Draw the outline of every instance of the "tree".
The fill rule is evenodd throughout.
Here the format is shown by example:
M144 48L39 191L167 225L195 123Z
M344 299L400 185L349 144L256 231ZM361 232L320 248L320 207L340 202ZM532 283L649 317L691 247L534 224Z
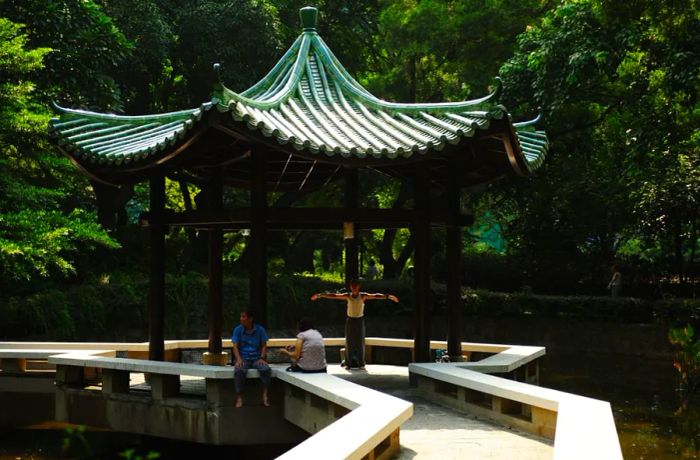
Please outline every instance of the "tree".
M236 91L243 91L264 76L280 57L282 49L280 24L275 6L268 0L250 1L211 1L185 1L172 12L176 18L176 25L174 29L178 38L173 57L173 66L176 73L184 77L186 87L184 104L191 106L197 105L210 98L213 85L217 78L212 69L214 63L221 63L221 78L226 85Z
M29 47L51 47L51 52L46 55L44 61L45 71L36 73L37 96L46 101L53 99L64 105L101 110L121 110L120 92L114 77L119 67L133 47L98 4L91 0L24 0L0 2L0 17L6 17L18 23L24 24Z
M615 2L604 0L560 1L520 37L517 53L501 69L506 104L517 112L532 112L538 104L544 108L545 126L552 141L551 154L543 173L529 181L525 189L511 195L516 215L508 231L528 260L544 265L566 259L578 265L584 257L590 264L581 273L612 262L614 257L629 257L630 242L641 237L658 242L673 239L695 246L697 238L692 229L697 218L691 207L676 200L659 200L660 195L668 196L694 188L694 174L681 174L682 164L688 172L698 165L682 161L682 157L697 155L697 109L700 27L697 4L692 1L659 4L651 1ZM652 216L671 216L666 227L648 224ZM679 258L694 251L676 248L676 271L680 274Z
M0 17L0 251L0 276L3 292L10 292L24 286L26 282L56 274L65 275L75 272L75 257L78 252L97 245L114 247L115 243L96 225L94 214L83 210L89 207L85 201L85 183L75 181L73 168L68 161L54 154L46 139L46 127L50 114L46 107L38 103L33 93L34 85L27 77L42 69L42 60L51 50L47 48L28 48L28 36L22 32L22 26Z

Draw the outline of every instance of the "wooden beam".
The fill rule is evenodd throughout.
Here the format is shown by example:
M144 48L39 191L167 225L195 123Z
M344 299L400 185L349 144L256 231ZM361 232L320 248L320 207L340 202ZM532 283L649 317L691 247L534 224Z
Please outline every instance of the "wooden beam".
M358 247L359 227L356 220L352 220L352 216L348 216L344 222L352 226L352 238L344 234L345 262L345 280L346 288L349 289L350 281L359 279L358 255ZM344 193L345 209L351 212L347 214L357 214L359 203L359 177L357 168L344 168L345 188Z
M210 228L208 232L209 240L209 287L208 310L208 353L217 354L222 353L222 347L223 293L223 264L222 260L223 244L223 233L221 228ZM223 205L223 168L216 168L212 173L208 191L209 197L208 201L210 209L215 212L220 211Z
M415 236L414 263L415 317L415 325L414 346L416 362L430 362L430 338L432 302L430 294L430 243L431 239L430 222L428 218L430 203L430 184L429 169L419 166L415 170L414 194L415 198L414 223L412 230Z
M343 222L350 221L359 224L364 228L407 228L414 224L414 211L401 209L359 209L346 207L342 208L305 208L275 207L266 209L265 221L269 228L281 228L285 229L296 228L302 229L313 228L340 229ZM227 228L249 228L252 221L252 208L244 207L227 210L217 211L204 210L190 211L168 214L164 221L167 225L180 226L193 226L203 228L214 226L223 226ZM442 224L448 221L454 222L455 216L449 217L446 209L435 207L428 211L431 224ZM473 215L460 215L455 218L458 226L470 226L473 222ZM146 222L148 222L148 216L144 215Z
M150 260L148 304L149 308L149 360L164 361L164 320L165 298L165 226L163 222L165 207L165 179L163 175L156 175L151 177L149 190L150 206L150 214L149 218L150 226Z
M462 324L463 320L461 294L461 263L462 241L461 229L458 224L458 218L460 211L460 188L455 174L449 174L447 197L447 206L448 210L454 218L447 226L446 231L447 294L448 318L448 355L456 360L461 360Z
M250 195L251 206L250 211L250 226L251 232L249 241L250 247L249 251L250 269L250 308L257 312L256 321L269 328L267 313L266 293L267 289L267 254L266 235L267 197L265 177L266 173L266 159L264 150L258 150L253 153L253 184Z

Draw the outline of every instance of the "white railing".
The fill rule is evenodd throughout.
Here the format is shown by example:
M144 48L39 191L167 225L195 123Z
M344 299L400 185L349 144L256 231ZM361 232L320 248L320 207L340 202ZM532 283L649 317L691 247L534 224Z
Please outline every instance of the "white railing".
M504 423L554 438L555 459L621 459L622 455L609 403L489 375L489 373L508 373L527 366L545 354L545 348L463 342L461 351L467 357L476 352L492 354L485 359L459 363L415 363L409 365L410 374L429 381L428 385L419 382L419 389L435 395L445 403ZM412 406L405 402L329 375L309 375L286 373L275 369L275 377L318 397L347 408L350 412L285 454L284 458L308 458L319 452L334 452L327 447L344 449L338 458L360 458L372 450L366 446L383 444L412 413ZM10 354L3 360L3 353L12 353L13 359L48 357L52 350L63 355L48 360L57 364L66 359L71 350L100 350L108 356L117 351L142 354L148 351L148 343L130 343L0 342L0 361L10 363ZM414 340L373 337L367 337L366 346L413 349ZM166 351L207 348L208 340L170 340L165 343ZM84 366L95 366L95 362L119 362L120 358L82 356ZM270 339L269 348L276 348L294 344L295 338ZM325 338L325 345L331 347L345 346L344 338ZM443 341L431 341L430 349L444 349L448 344ZM223 368L189 364L194 368L190 372L202 372L204 367L213 367L219 373ZM387 413L377 409L379 397L385 398ZM137 366L148 366L143 360L130 360ZM159 372L155 368L141 372Z
M316 397L346 409L347 413L280 457L287 460L317 458L322 451L324 459L361 459L371 453L373 458L383 458L382 453L391 454L399 449L399 427L412 416L413 406L410 402L358 385L328 374L312 374L288 373L281 367L272 365L273 377ZM57 366L60 374L56 380L63 383L71 368L85 368L102 369L102 390L108 393L128 393L129 373L148 373L150 377L153 399L176 398L179 376L191 376L204 378L207 400L214 404L220 404L223 387L217 386L220 381L233 379L232 367L228 367L93 356L77 351L49 356L48 361ZM289 415L288 420L299 423L295 418L298 413ZM257 372L251 369L249 378L258 378ZM329 417L323 417L321 422L327 421Z
M554 438L554 460L561 460L622 460L622 455L611 408L607 402L484 374L476 363L411 363L408 371L419 378L419 387L427 397L461 410L479 415L547 437ZM503 361L516 361L521 358L505 352ZM505 362L504 368L510 367Z

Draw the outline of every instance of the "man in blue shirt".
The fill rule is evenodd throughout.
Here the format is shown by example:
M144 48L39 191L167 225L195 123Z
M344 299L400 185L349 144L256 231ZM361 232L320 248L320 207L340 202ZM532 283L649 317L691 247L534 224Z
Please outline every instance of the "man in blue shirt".
M243 310L240 314L240 324L234 328L232 336L234 363L235 367L234 376L236 392L236 399L235 408L243 407L243 395L247 371L251 368L258 370L263 388L262 401L265 406L269 406L268 389L271 379L271 370L266 361L267 357L267 347L268 335L263 327L254 323L254 315L248 310Z

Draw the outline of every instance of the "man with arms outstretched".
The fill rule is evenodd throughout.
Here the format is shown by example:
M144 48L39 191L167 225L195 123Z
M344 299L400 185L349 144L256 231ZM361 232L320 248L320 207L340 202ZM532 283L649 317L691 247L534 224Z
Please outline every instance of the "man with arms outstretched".
M346 358L345 362L340 364L350 369L355 368L363 369L365 365L365 334L364 311L364 304L366 300L386 299L396 302L400 302L396 296L389 294L360 292L360 283L354 280L350 282L350 293L317 293L312 295L310 300L315 301L320 298L342 300L346 300L347 304L347 315L345 331L346 341Z

